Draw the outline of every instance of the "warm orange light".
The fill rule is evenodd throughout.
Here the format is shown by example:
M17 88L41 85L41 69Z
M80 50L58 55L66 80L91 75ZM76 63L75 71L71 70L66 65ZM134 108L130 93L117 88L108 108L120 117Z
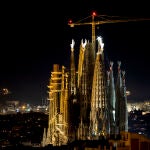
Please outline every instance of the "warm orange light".
M23 105L22 108L23 109L27 108Z

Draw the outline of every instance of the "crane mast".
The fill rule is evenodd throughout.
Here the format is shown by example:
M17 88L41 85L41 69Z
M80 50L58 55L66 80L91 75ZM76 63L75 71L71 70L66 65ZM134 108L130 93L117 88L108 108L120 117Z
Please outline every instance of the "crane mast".
M97 13L93 13L92 18L92 42L94 45L95 41L95 23L94 18L96 14Z

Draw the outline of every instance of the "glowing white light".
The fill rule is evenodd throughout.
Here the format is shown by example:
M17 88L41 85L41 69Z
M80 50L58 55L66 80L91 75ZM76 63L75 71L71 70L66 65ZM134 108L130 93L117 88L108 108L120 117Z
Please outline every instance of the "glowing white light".
M103 49L104 45L104 43L102 41L102 37L100 35L97 39L100 45L101 49Z
M75 41L72 39L72 43L70 44L71 48L72 53L74 50Z
M99 46L98 53L101 53L102 55L104 44L102 41L102 37L100 36L97 38Z
M128 96L132 94L131 93L130 91L126 91L126 95Z
M81 44L84 49L87 43L87 41L86 39L84 43L82 38L81 43Z

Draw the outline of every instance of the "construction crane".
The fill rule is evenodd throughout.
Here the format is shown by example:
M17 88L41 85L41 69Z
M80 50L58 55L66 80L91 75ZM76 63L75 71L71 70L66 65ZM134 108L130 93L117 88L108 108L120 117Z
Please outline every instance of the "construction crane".
M114 16L102 15L97 15L95 11L94 11L91 13L93 14L85 18L73 23L72 20L69 20L68 25L71 27L73 27L77 25L92 25L92 42L94 45L95 41L95 29L96 25L104 24L113 23L129 22L139 21L143 21L150 20L150 18L132 18L122 17L122 18L118 16ZM88 22L83 22L89 18L92 18L92 21ZM97 20L95 20L95 17L97 17Z

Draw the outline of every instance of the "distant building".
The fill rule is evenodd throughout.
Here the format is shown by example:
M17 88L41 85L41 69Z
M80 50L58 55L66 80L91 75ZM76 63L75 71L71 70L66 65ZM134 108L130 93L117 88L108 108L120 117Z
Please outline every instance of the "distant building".
M143 114L144 113L150 112L150 100L146 100L144 101L143 99L143 102L133 102L127 103L128 111L137 110L143 110Z

